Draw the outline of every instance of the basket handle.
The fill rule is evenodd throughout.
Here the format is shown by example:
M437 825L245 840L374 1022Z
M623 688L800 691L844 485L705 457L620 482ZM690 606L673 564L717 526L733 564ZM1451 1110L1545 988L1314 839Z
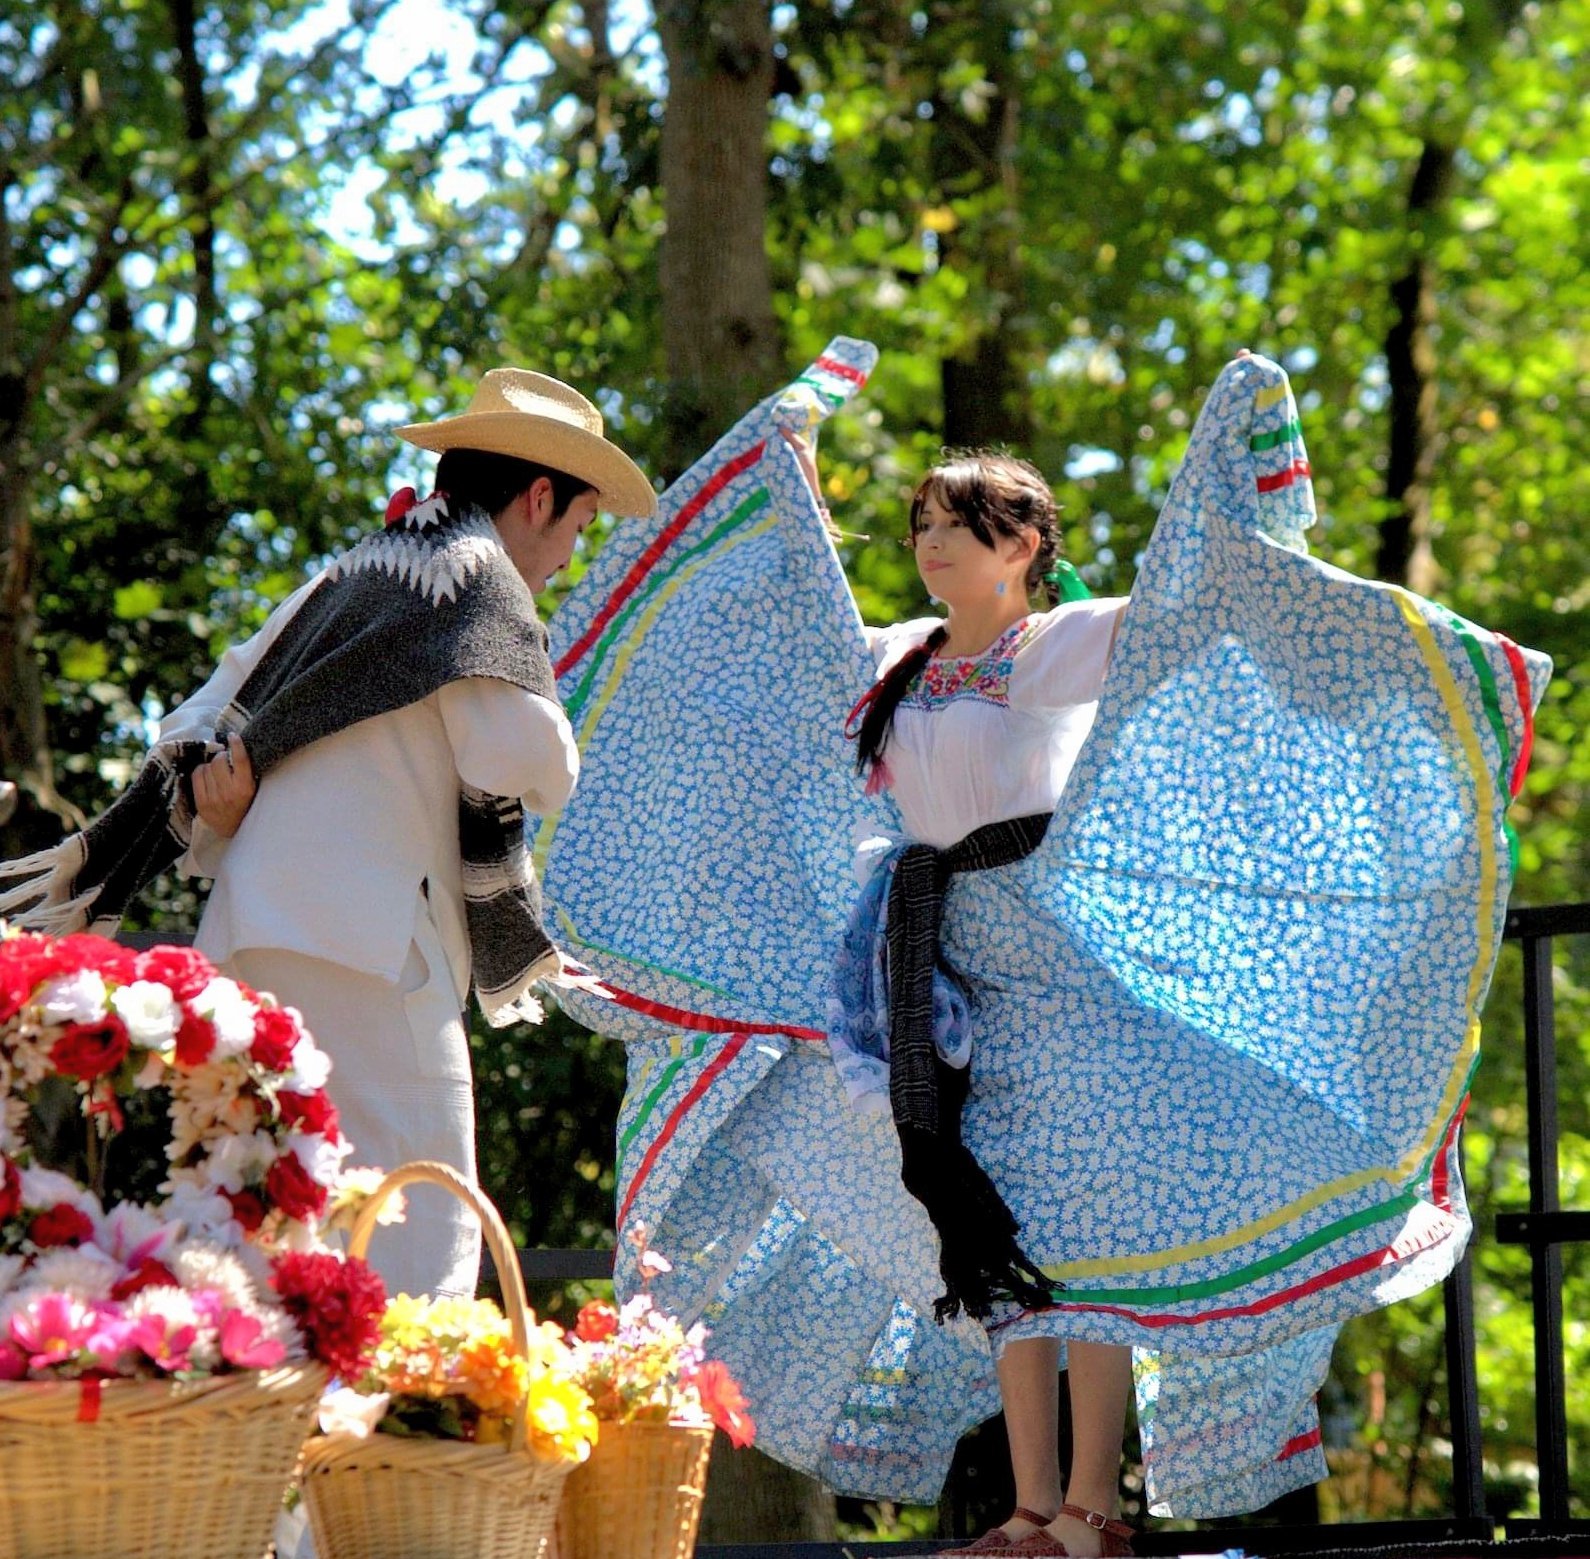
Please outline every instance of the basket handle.
M381 1209L392 1194L413 1184L433 1185L452 1193L477 1215L502 1288L505 1312L514 1342L523 1356L529 1355L529 1306L519 1262L508 1231L492 1202L453 1167L436 1161L410 1161L387 1174L358 1212L349 1240L349 1254L363 1259ZM523 1397L515 1408L510 1446L515 1453L526 1450L528 1399Z

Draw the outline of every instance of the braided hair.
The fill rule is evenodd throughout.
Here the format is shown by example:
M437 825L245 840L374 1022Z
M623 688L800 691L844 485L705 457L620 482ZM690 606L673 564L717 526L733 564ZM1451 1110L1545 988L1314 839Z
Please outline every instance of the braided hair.
M910 543L914 545L925 505L931 497L965 523L977 540L992 550L995 536L1018 537L1029 531L1036 531L1039 544L1027 569L1026 586L1029 596L1041 586L1051 607L1061 596L1053 575L1058 552L1057 504L1040 471L1031 463L992 450L959 451L929 472L914 492L910 512ZM869 787L887 775L882 763L896 710L918 675L944 642L948 629L941 624L878 679L851 712L846 734L854 727L858 772L869 776Z

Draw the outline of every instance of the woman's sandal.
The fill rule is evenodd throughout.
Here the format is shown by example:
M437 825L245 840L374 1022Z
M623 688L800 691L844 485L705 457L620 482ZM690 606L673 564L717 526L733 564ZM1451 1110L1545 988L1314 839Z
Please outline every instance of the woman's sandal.
M1100 1533L1102 1559L1132 1559L1134 1530L1126 1523L1108 1518L1101 1513L1066 1503L1057 1514L1079 1520ZM1014 1559L1071 1559L1069 1551L1059 1539L1046 1530L1040 1530L1013 1542L1005 1552Z
M1017 1506L1010 1519L1019 1519L1029 1522L1039 1529L1037 1533L1029 1534L1020 1539L1012 1538L1003 1531L1002 1525L993 1528L967 1546L941 1552L937 1559L960 1559L964 1556L986 1556L1010 1554L1018 1543L1027 1541L1027 1537L1041 1535L1042 1530L1053 1517L1046 1517L1032 1510Z

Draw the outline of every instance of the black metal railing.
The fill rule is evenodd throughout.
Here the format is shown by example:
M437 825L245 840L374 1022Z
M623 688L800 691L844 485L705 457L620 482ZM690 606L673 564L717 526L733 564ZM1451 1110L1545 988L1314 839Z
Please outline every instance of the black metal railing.
M1520 944L1523 958L1523 1001L1527 1107L1529 1203L1528 1210L1498 1213L1495 1236L1500 1244L1524 1246L1530 1252L1535 1354L1536 1440L1540 1515L1536 1520L1507 1520L1508 1536L1590 1537L1590 1521L1575 1521L1570 1517L1567 1406L1563 1327L1563 1243L1590 1241L1590 1210L1561 1209L1558 1151L1557 1044L1553 982L1553 949L1557 938L1590 934L1590 904L1512 909L1507 918L1505 935Z

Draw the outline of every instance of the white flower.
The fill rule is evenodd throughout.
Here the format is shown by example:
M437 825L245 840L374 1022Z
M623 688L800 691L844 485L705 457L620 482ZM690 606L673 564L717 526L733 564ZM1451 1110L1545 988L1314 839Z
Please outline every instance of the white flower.
M77 1249L65 1248L52 1249L40 1255L23 1281L22 1288L31 1293L58 1291L84 1301L108 1300L113 1287L124 1275L124 1265L89 1244Z
M261 1298L254 1280L238 1257L214 1242L196 1241L179 1246L167 1263L186 1289L211 1289L222 1295L227 1308L240 1310L252 1315L261 1314Z
M325 1221L329 1223L341 1219L351 1229L353 1220L387 1176L385 1171L375 1167L359 1166L343 1170L332 1187ZM402 1191L388 1194L375 1217L379 1227L400 1224L406 1222L406 1199Z
M220 976L210 981L192 1002L193 1010L214 1025L216 1041L213 1059L223 1059L247 1053L253 1042L257 1007L245 997L236 982Z
M157 1210L134 1203L119 1203L97 1220L93 1246L123 1265L130 1261L135 1250L141 1259L148 1257L159 1261L180 1230Z
M146 1049L164 1049L172 1044L182 1019L181 1007L166 986L150 981L138 981L114 991L110 999L111 1004L126 1026L131 1044Z
M21 1170L21 1193L23 1206L32 1209L48 1209L63 1203L77 1209L97 1225L104 1213L94 1193L62 1173L39 1167L29 1167Z
M289 1070L283 1079L282 1086L285 1091L304 1094L312 1094L324 1088L332 1070L331 1058L316 1045L307 1033L295 1044L291 1053Z
M345 1386L327 1392L321 1399L319 1406L319 1428L326 1434L342 1433L361 1439L368 1436L386 1413L389 1397L388 1393L364 1394Z
M244 1135L223 1135L214 1142L203 1168L204 1177L211 1186L234 1194L242 1191L248 1183L260 1181L279 1155L275 1140L267 1133L255 1131Z
M672 1271L672 1264L664 1256L653 1250L646 1250L639 1256L638 1265L644 1277L650 1278Z
M95 970L80 970L68 975L57 976L45 983L39 994L40 1004L44 1018L51 1023L85 1023L101 1021L105 1016L107 1008L107 992L103 976Z
M232 1225L233 1211L231 1204L222 1196L185 1177L192 1172L184 1171L174 1175L160 1188L167 1193L168 1199L163 1210L169 1218L180 1223L190 1238L206 1237L226 1244L226 1233Z
M344 1140L333 1145L323 1134L294 1133L289 1139L289 1146L310 1178L320 1185L329 1187L335 1184L340 1174L342 1161L352 1150L352 1144Z

